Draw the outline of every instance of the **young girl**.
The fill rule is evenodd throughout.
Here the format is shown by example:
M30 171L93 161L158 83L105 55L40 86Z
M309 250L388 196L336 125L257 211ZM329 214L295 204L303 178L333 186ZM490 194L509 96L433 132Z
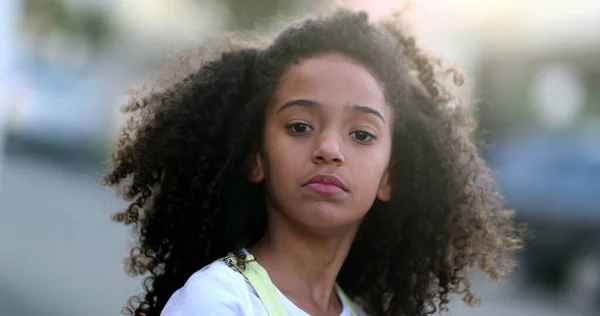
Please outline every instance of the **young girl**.
M477 298L470 290L465 271L478 266L497 279L514 267L509 254L519 246L519 239L487 169L468 137L472 127L466 108L457 103L443 83L443 74L449 72L415 46L415 41L398 26L397 16L384 22L373 23L364 12L338 10L328 15L311 18L290 26L264 46L230 42L217 48L226 50L220 57L205 63L191 75L160 90L134 98L125 110L133 115L120 140L106 184L118 187L132 202L128 209L115 215L116 220L132 226L140 238L128 261L128 271L135 275L150 274L145 283L145 296L133 299L128 311L136 315L423 315L445 310L451 293L462 294L465 301L475 305ZM204 46L200 55L210 53L212 46ZM454 82L460 84L460 75L454 72Z

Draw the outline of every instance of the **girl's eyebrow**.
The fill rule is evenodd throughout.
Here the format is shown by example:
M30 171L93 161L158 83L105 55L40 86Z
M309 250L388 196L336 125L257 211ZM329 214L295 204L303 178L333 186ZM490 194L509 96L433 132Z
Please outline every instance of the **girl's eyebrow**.
M293 99L286 102L277 110L276 115L283 111L289 108L297 106L302 107L319 107L322 105L319 103L314 101L302 99ZM385 119L381 113L375 109L367 106L357 105L347 105L343 106L355 112L371 114L375 116L385 123Z
M353 111L363 113L371 114L377 117L385 124L385 120L382 114L378 111L373 108L367 106L355 105L349 105L345 108L349 108Z

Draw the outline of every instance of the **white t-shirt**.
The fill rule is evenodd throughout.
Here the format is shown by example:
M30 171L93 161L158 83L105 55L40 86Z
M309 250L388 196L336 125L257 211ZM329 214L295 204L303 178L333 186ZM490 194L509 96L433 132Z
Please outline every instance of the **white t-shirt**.
M227 266L222 260L218 260L206 268L195 273L190 277L183 287L176 291L170 298L162 311L160 316L201 316L208 315L212 316L231 315L268 316L266 309L255 291L240 273ZM287 311L289 316L310 316L287 298L277 289L281 302ZM344 305L340 316L351 316L350 308L341 300ZM355 306L360 315L366 315L359 307Z

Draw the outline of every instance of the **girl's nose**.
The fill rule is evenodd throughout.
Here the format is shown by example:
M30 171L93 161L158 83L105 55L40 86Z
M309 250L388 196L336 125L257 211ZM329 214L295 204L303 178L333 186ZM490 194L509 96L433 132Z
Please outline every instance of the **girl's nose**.
M338 166L344 165L345 159L341 149L341 141L338 136L334 135L336 133L324 133L318 137L317 143L312 159L315 164L328 164L332 163Z

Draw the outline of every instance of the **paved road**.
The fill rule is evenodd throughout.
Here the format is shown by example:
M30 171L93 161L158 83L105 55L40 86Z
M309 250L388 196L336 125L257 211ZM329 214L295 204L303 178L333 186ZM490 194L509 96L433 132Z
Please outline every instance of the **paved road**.
M84 169L76 168L20 156L10 156L6 159L0 189L0 316L28 316L39 315L60 316L83 315L94 316L117 315L127 297L138 289L139 280L133 280L124 276L121 262L125 256L128 233L126 229L111 222L109 218L111 213L122 205L109 190L96 185L94 172ZM483 298L482 306L477 309L470 309L457 302L452 303L452 315L477 316L516 315L539 316L578 315L557 304L548 296L520 290L511 283L498 286L479 277L474 286Z
M0 316L31 315L117 315L126 296L137 288L136 282L124 277L122 262L126 252L127 230L109 221L111 212L121 206L110 191L95 184L93 172L81 169L69 170L69 166L62 166L28 158L8 156L5 162L0 195Z

